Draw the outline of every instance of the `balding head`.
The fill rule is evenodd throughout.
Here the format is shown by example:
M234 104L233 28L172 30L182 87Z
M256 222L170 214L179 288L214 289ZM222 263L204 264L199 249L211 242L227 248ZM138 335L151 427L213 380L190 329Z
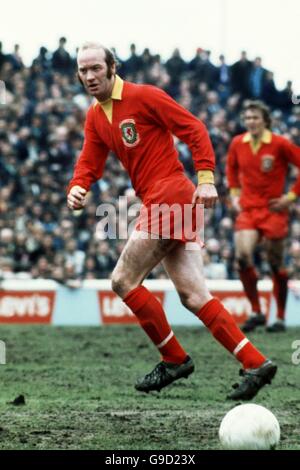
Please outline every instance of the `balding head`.
M87 41L80 45L78 52L82 51L80 50L93 49L103 49L103 51L106 47L101 44L100 42L92 41Z
M86 55L85 52L90 50L100 54L104 54L104 59L107 65L109 71L114 66L116 66L116 59L114 53L109 49L100 43L99 42L87 41L80 46L78 50L77 58L77 62L79 65L79 61L82 56Z
M111 95L116 73L116 64L114 54L104 46L96 42L86 42L79 48L77 57L78 69L78 76L81 82L89 93L100 101L106 101Z

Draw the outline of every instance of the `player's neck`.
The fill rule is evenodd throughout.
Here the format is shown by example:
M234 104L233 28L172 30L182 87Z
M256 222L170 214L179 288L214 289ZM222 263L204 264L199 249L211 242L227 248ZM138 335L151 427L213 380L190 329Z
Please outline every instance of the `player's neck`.
M111 98L114 85L116 77L114 74L109 81L108 84L107 88L103 94L95 96L98 101L103 103L104 102L108 101Z
M261 140L263 136L264 130L264 129L259 132L254 134L251 133L251 137L252 141L257 142Z

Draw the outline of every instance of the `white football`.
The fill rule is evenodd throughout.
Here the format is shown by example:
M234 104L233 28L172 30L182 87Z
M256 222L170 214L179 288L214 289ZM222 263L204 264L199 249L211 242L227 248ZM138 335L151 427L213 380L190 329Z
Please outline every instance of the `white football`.
M275 449L280 439L280 427L277 419L271 411L262 406L254 404L243 404L232 409L224 416L219 429L219 438L223 448L235 450L266 450Z

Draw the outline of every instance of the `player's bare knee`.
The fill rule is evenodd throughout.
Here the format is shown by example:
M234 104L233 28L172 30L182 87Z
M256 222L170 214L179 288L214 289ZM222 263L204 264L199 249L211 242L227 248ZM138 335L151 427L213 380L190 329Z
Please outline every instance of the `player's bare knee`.
M181 293L180 296L181 302L183 306L189 310L194 311L195 305L197 302L196 295L195 295L188 293Z
M115 292L119 296L122 288L122 282L120 278L118 278L113 272L111 279L111 285L113 292Z
M281 260L269 260L270 267L273 274L277 274L280 270L282 267L282 265Z
M132 290L140 285L141 281L140 277L135 276L135 277L129 275L128 271L124 271L121 269L115 269L112 274L111 281L112 289L119 297L123 298Z
M129 281L125 274L121 273L117 271L118 272L113 272L112 275L111 281L112 289L116 294L122 298L124 298L132 289L136 287L136 285L135 285Z
M269 252L268 255L268 259L270 267L273 273L275 274L282 268L283 264L283 257L278 252L278 254L274 252Z
M246 253L240 253L236 258L237 263L238 265L238 269L241 270L247 269L248 267L252 266L252 259L250 255Z
M279 239L281 240L268 240L267 243L267 255L269 264L273 273L276 274L284 265L284 244L283 240Z
M178 292L182 305L189 310L194 313L197 313L208 300L210 300L211 297L207 291L207 293L184 291L178 291Z

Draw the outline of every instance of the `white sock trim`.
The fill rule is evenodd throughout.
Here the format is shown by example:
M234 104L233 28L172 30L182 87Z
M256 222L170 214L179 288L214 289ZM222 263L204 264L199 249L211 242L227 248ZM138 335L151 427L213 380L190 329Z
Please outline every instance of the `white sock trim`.
M246 338L244 338L236 347L233 352L234 355L236 356L247 343L249 343L249 340Z
M174 335L173 331L171 329L171 331L167 337L159 344L157 346L158 350L159 349L166 345L169 341Z

